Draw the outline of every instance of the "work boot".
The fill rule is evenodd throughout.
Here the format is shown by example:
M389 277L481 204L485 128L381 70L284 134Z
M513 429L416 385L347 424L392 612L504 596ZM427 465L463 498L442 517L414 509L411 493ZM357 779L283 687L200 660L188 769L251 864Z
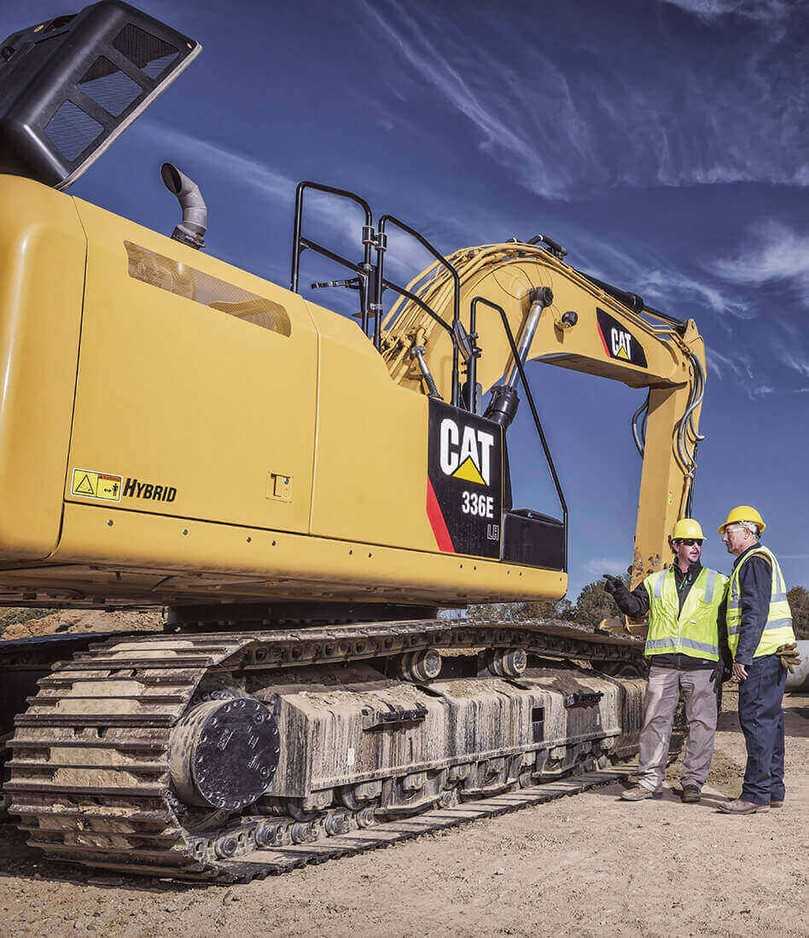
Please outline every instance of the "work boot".
M760 805L741 799L735 799L718 805L718 811L733 815L745 815L757 813L767 813L770 809L770 805Z
M771 799L770 804L770 808L780 808L784 806L784 799L779 800L775 800Z
M655 789L649 789L639 784L624 791L621 795L621 800L632 801L638 801L648 799L659 799L662 795L662 786Z
M699 803L701 798L701 791L696 785L683 785L681 793L681 802L690 804Z

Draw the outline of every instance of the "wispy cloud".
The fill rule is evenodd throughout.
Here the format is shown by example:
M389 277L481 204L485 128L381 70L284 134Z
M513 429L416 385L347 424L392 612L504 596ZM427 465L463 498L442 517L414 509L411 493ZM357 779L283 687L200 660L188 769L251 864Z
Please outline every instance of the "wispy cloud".
M399 53L420 78L427 83L450 105L466 117L480 134L479 147L518 173L529 189L550 197L564 197L571 180L560 168L547 165L537 144L538 127L532 126L531 111L522 107L519 77L507 66L494 60L483 48L477 48L475 58L463 57L461 42L456 46L451 36L452 24L448 19L441 24L443 49L429 35L429 24L440 17L432 12L426 23L418 20L403 4L391 3L392 16L384 15L376 4L362 2L365 12L378 31ZM570 93L563 75L543 60L542 69L554 87L553 109L565 111L566 121L557 124L557 132L565 136L577 151L583 152L589 131L571 108Z
M252 189L256 194L278 202L291 204L294 200L295 184L291 178L264 163L234 149L221 146L199 137L146 118L138 124L138 130L158 140L162 151L174 155L182 167L188 165L202 165L223 174Z
M584 565L584 569L590 576L599 577L606 573L607 574L619 576L625 574L629 565L625 558L620 558L598 557L587 561Z
M739 352L735 354L724 354L711 347L707 351L709 373L721 381L729 379L739 387L739 392L750 400L760 400L777 393L779 389L774 381L763 376L755 366L751 355L744 352Z
M662 0L662 2L678 7L705 20L712 20L729 15L734 15L758 21L767 21L784 17L790 11L786 0Z
M732 355L723 354L715 349L709 349L707 353L708 364L711 372L721 380L728 376L732 376L739 381L747 384L754 379L751 358L743 353Z
M774 342L773 346L777 360L787 368L795 372L803 378L809 377L809 354L798 345L792 346L788 346L781 342Z
M757 227L755 232L734 255L715 261L712 265L713 271L728 282L742 285L759 287L771 283L783 283L796 288L803 302L809 306L809 235L800 234L781 223L772 220Z
M742 36L733 36L712 59L712 94L705 95L705 72L694 66L693 56L667 33L658 21L648 42L659 51L636 61L644 76L643 84L627 79L621 51L606 40L588 47L589 57L572 69L551 37L542 45L536 43L528 24L518 12L508 18L485 9L475 11L476 26L485 28L494 41L469 47L469 32L445 8L395 0L359 0L364 22L400 62L398 81L428 88L438 103L468 120L479 148L529 191L549 199L576 200L604 187L693 186L762 182L809 187L809 170L793 156L807 147L804 116L809 105L809 91L803 83L807 54L779 47L784 31L771 28L790 11L784 0L668 0L706 23L733 15L745 19L758 34L753 52Z
M725 292L702 281L678 271L670 269L654 269L647 272L641 277L641 289L653 298L658 297L668 300L675 298L692 298L702 305L706 306L719 315L729 315L739 319L751 319L755 317L755 312L742 302L729 298Z

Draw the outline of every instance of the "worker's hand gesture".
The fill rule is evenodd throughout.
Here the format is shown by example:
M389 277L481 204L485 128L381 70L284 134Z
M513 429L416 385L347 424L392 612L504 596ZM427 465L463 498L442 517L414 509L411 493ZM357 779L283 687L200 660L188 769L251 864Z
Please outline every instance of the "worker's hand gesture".
M732 670L732 679L734 683L742 683L748 677L746 666L739 663L734 662Z

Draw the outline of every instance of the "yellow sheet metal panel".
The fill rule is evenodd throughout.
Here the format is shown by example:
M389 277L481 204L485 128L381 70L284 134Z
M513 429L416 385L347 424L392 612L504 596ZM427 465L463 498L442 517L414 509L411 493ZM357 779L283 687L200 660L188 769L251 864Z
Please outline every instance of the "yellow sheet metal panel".
M94 583L109 596L122 595L155 603L167 603L180 599L235 601L239 598L261 600L285 598L391 602L461 603L562 597L567 590L567 574L450 554L439 554L289 533L275 533L240 527L68 503L65 507L64 534L52 563L93 565L89 568L67 568L63 580L57 569L0 574L0 583Z
M58 543L76 375L86 249L86 240L72 199L37 183L17 177L0 176L0 560L45 559Z
M88 268L75 420L65 498L110 510L123 509L291 531L307 531L310 511L317 375L317 337L305 304L297 295L89 204L75 200L88 236Z
M426 550L438 550L426 512L427 479L428 399L420 393L397 386L390 377L381 357L354 322L310 303L311 314L321 337L318 408L318 427L311 529L313 534Z

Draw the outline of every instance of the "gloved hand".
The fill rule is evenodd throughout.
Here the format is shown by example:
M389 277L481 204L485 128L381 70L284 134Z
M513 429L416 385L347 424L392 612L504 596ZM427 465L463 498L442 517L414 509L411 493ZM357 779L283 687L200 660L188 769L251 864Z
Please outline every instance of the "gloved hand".
M604 588L605 591L613 595L626 590L625 585L621 577L607 574L603 576L605 581Z
M786 668L789 672L793 672L801 663L800 655L797 648L797 644L793 642L781 645L776 649L776 653L780 658L782 666Z

